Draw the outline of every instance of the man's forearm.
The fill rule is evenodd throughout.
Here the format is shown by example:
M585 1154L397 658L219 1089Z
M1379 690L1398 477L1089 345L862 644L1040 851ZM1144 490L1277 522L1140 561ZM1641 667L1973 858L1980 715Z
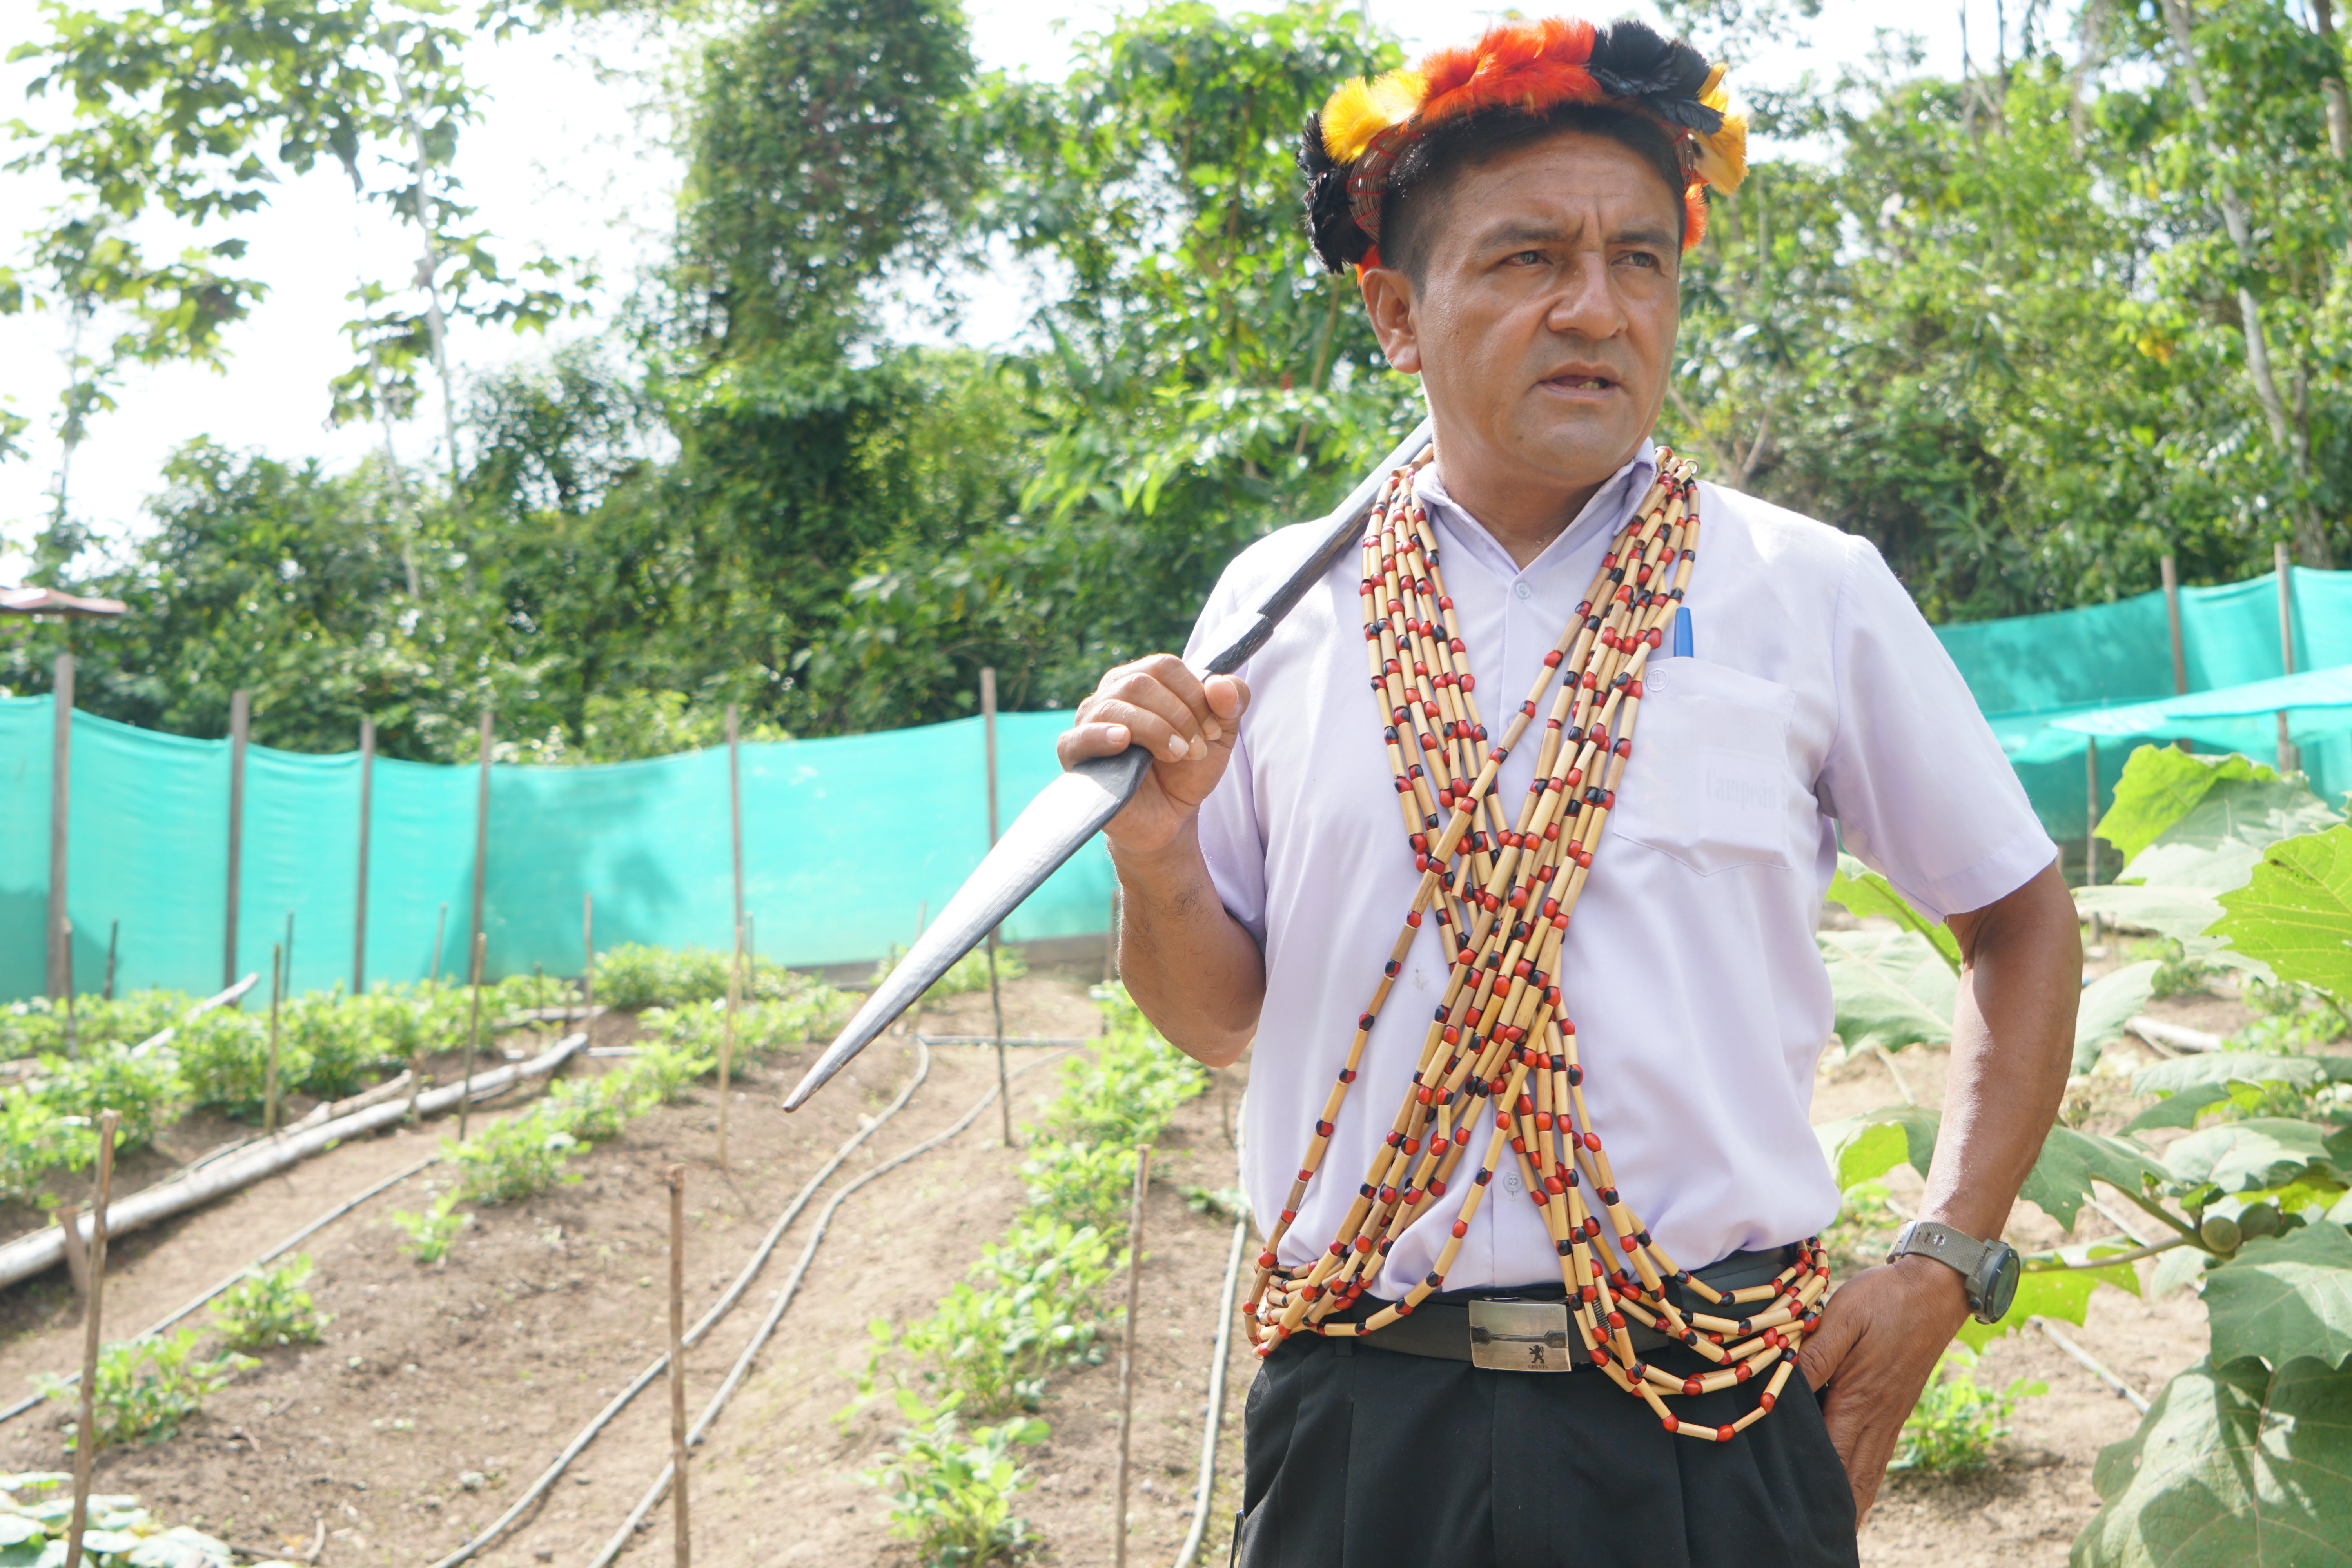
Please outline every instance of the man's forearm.
M1937 1150L1921 1214L1978 1237L1999 1236L2056 1114L2071 1064L2074 1024L2082 979L2079 930L2072 900L2053 868L1974 918L1976 924L1961 931L1967 962L1958 1001L1946 1095Z
M1142 857L1112 850L1123 896L1119 953L1121 977L1136 1004L1171 1042L1207 1066L1223 1067L1237 1059L1253 1037L1265 993L1264 957L1254 938L1223 907L1194 835L1189 826L1161 852Z

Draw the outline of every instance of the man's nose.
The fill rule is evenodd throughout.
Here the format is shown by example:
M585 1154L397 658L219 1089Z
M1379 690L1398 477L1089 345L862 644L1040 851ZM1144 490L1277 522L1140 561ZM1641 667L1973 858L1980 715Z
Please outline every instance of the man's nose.
M1555 332L1601 341L1615 337L1625 327L1625 314L1614 293L1605 255L1598 251L1579 253L1560 276L1559 288L1546 315L1546 327Z

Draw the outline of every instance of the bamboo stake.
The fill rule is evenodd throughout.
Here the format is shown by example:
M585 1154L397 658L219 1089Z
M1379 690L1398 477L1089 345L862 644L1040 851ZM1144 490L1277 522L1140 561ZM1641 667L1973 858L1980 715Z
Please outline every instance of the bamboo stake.
M486 708L479 717L478 741L479 761L478 771L476 842L471 890L471 929L474 947L478 949L485 928L485 904L493 741L493 714Z
M1128 1511L1134 1372L1145 1204L1151 1152L1149 1145L1137 1149L1137 1167L1130 1215L1127 1315L1123 1336L1119 1379L1120 1415L1115 1528L1115 1568L1125 1568L1128 1555Z
M236 981L243 830L245 768L250 713L248 694L241 689L232 693L230 720L229 783L225 925L224 986Z
M102 999L110 1002L113 998L120 926L120 919L110 920Z
M75 983L71 944L72 926L69 919L62 922L64 968L64 993L66 1055L78 1059L80 1055L79 1043Z
M266 1066L263 1122L265 1134L274 1133L278 1127L280 1046L280 1011L283 989L283 948L273 943L268 1044Z
M2279 627L2282 648L2283 675L2291 676L2295 672L2293 630L2293 587L2292 563L2287 544L2283 542L2274 544L2274 567L2277 577ZM2291 742L2288 712L2283 709L2276 713L2277 749L2276 766L2281 773L2293 772L2299 766L2298 748Z
M78 1568L82 1559L82 1537L87 1524L89 1490L96 1447L95 1415L96 1372L102 1341L102 1289L108 1236L107 1221L119 1112L110 1109L101 1112L99 1124L100 1138L91 1231L88 1251L90 1279L86 1308L85 1334L75 1446L73 1501L67 1540L66 1568Z
M2098 859L2096 826L2100 816L2100 774L2096 737L2086 738L2086 772L2087 786L2085 886L2098 885Z
M446 900L440 904L436 921L436 936L432 951L432 963L428 984L437 984L437 981L446 933L446 921L448 907Z
M471 1004L463 1073L464 1092L460 1095L458 1136L461 1142L467 1139L472 1083L478 1043L481 1011L481 981L486 942L486 936L478 931L474 940L471 964Z
M2188 691L2184 643L2177 567L2174 556L2166 553L2159 561L2160 577L2167 607L2175 694L2186 695Z
M726 733L730 789L734 916L734 922L740 934L745 920L745 890L740 783L740 712L738 704L729 703L726 709Z
M997 1064L1003 1146L1013 1147L1004 1039L1003 1016L997 963L998 931L992 926L986 936L986 951ZM990 846L992 851L999 837L995 672L992 667L981 670L981 697L984 733L987 806Z
M50 861L46 935L47 959L47 993L52 1000L69 994L69 930L67 909L71 731L74 699L74 662L71 654L59 654L55 660L53 678L53 729L49 837Z
M583 940L584 958L583 979L583 1007L591 1015L593 1011L593 975L594 950L593 929L593 894L584 894L583 899Z
M672 1489L675 1526L674 1561L677 1568L689 1568L691 1538L688 1502L688 1446L684 1371L683 1250L685 1240L684 1193L685 1167L672 1163L667 1172L670 1198L669 1334L668 1378L670 1394L673 1447Z
M718 1163L721 1172L729 1170L729 1107L732 1054L735 1045L743 976L743 928L740 922L736 925L734 947L729 979L719 1064L717 1133Z
M295 911L289 908L287 913L286 931L284 942L283 994L290 998L294 959Z
M373 772L374 760L375 732L372 719L362 718L359 751L359 786L352 972L352 995L364 994L364 985Z

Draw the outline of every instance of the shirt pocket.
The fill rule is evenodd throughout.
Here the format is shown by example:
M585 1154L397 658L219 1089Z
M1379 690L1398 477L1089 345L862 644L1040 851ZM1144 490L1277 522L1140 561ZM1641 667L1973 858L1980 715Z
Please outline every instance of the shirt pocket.
M1685 656L1650 665L1611 829L1667 855L1704 876L1738 866L1790 867L1790 802L1795 787L1788 748L1795 697L1790 688L1721 665Z

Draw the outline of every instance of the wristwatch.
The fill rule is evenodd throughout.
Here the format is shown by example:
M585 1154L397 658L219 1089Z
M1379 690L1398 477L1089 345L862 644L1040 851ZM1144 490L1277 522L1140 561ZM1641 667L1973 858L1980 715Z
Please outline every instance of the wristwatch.
M1908 1253L1931 1257L1962 1275L1970 1312L1979 1323L1996 1323L2008 1310L2017 1291L2021 1268L2018 1253L2002 1240L1980 1241L1949 1226L1927 1220L1914 1220L1902 1226L1887 1257L1889 1264Z

